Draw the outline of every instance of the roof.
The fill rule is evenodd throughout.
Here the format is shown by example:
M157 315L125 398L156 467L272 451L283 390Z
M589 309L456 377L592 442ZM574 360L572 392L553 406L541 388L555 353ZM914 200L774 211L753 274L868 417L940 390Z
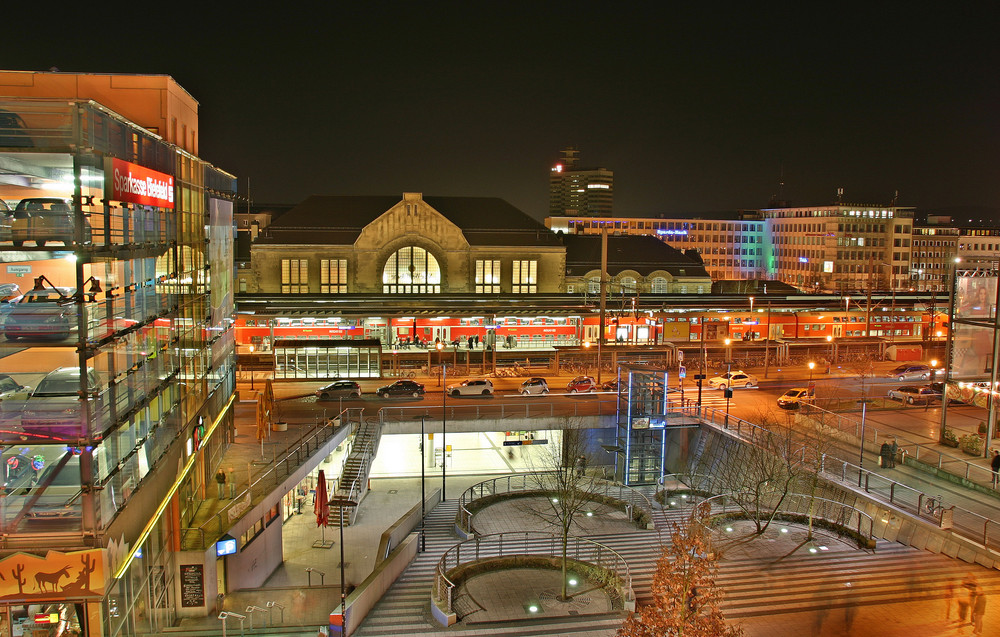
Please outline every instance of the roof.
M608 270L613 272L631 269L645 276L657 270L664 270L675 276L710 278L703 265L694 261L678 250L654 237L645 235L617 235L608 237ZM561 235L567 251L566 260L567 274L571 276L581 276L594 269L600 269L601 259L601 237L594 235Z
M353 244L364 228L404 199L398 196L325 196L315 195L308 198L272 222L268 229L268 236L259 240L264 243L314 243ZM423 201L459 228L471 245L559 245L559 240L542 224L502 199L485 197L422 197Z

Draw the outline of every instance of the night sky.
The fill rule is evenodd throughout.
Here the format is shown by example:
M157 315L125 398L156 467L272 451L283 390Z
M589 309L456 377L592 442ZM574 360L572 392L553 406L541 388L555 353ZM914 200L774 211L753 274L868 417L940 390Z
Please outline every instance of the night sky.
M295 203L310 195L385 195L416 191L433 196L499 196L540 220L547 214L548 174L564 146L580 148L583 164L615 170L615 213L625 216L686 215L766 206L784 174L784 197L797 205L829 204L839 186L851 202L888 203L898 189L898 203L930 210L962 205L1000 208L1000 86L997 17L985 4L936 4L934 11L917 12L915 3L854 9L834 2L778 10L765 2L678 9L673 2L657 5L605 2L332 3L321 9L273 2L264 13L163 4L154 15L108 5L106 18L34 20L32 28L6 10L0 66L8 69L170 74L200 102L201 157L235 174L256 203Z

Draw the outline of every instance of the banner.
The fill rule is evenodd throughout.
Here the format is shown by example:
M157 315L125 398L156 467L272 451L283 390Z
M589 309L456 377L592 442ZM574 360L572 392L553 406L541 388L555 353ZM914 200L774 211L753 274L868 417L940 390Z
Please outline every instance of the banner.
M17 553L0 560L0 599L25 602L84 597L102 598L105 587L105 561L103 549L91 549L67 553L50 551L43 557L26 553Z
M173 176L115 158L105 159L105 198L116 201L152 206L161 208L174 209L174 180Z

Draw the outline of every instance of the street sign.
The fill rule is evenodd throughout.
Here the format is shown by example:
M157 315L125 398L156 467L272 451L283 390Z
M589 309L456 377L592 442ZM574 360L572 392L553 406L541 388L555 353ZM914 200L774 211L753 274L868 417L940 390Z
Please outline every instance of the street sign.
M686 378L686 367L684 366L679 366L679 368L678 372L679 378Z
M677 353L678 361L683 363L684 359L684 351L682 350L678 350Z

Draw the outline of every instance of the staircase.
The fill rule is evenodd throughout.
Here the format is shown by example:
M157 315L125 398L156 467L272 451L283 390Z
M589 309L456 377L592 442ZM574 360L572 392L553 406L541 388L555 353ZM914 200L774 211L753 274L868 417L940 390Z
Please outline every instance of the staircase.
M356 519L358 507L368 490L368 479L370 475L372 463L376 455L381 438L381 422L376 419L366 419L358 424L350 442L350 448L343 461L342 469L337 491L331 501L330 517L332 525L339 524L350 525ZM345 517L341 521L337 516L341 514ZM343 502L343 507L337 504Z

